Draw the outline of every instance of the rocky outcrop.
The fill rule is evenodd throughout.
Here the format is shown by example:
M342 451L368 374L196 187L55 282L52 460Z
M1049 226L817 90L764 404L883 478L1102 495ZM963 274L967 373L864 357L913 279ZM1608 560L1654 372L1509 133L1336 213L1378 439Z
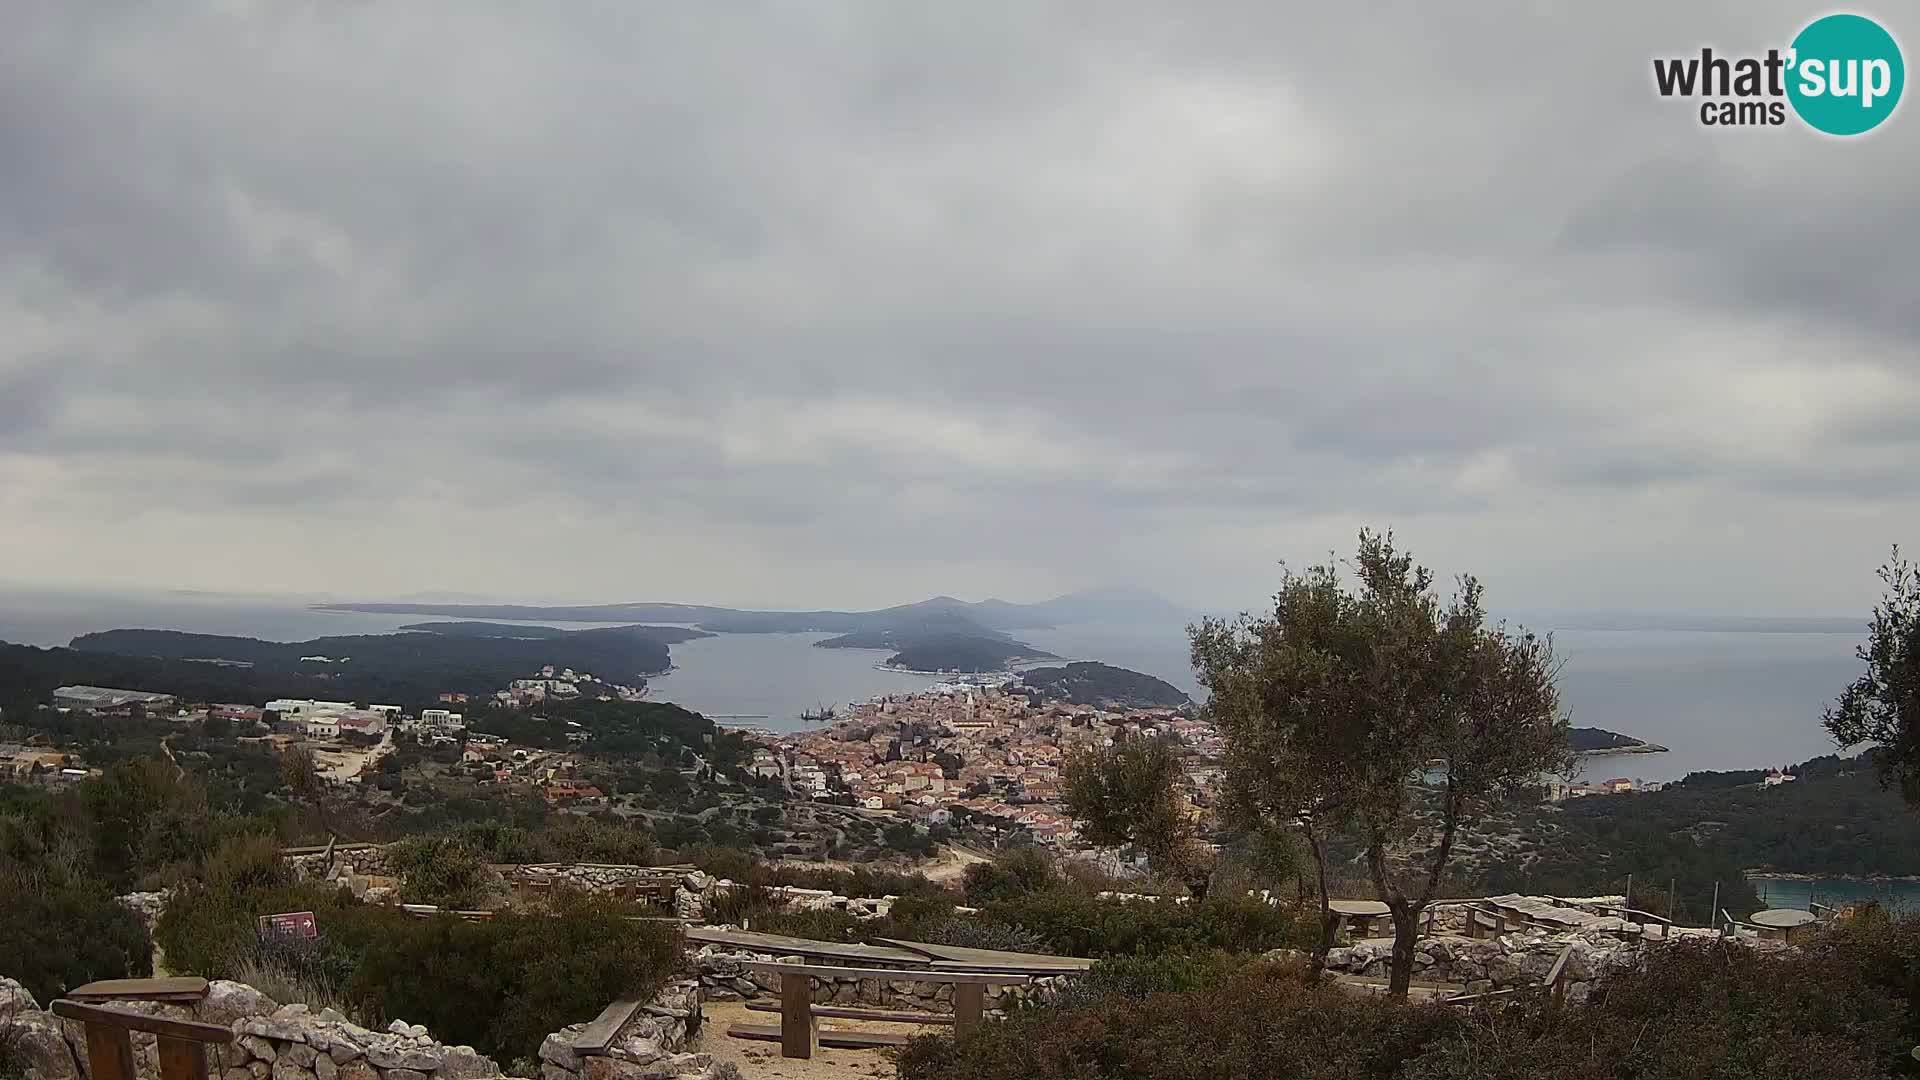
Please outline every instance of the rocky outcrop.
M541 1080L663 1080L682 1077L691 1080L720 1080L730 1074L726 1066L716 1065L709 1054L683 1052L700 1028L702 994L698 982L689 980L670 985L617 1030L604 1054L582 1055L573 1049L574 1040L588 1025L584 1023L573 1024L547 1036L540 1048Z
M76 1080L80 1075L79 1068L59 1020L48 1013L40 1011L32 994L16 981L0 977L0 1039L4 1039L9 1053L25 1080Z
M136 892L117 897L118 902L138 915L150 933L171 896L171 889L152 892Z

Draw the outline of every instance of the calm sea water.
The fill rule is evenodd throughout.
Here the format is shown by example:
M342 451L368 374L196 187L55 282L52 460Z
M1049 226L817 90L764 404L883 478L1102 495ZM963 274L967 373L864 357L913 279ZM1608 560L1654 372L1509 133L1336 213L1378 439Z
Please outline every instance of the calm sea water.
M1762 900L1770 907L1808 909L1811 900L1835 908L1872 901L1894 909L1920 911L1920 882L1908 881L1870 882L1824 879L1810 881L1754 879L1751 883Z

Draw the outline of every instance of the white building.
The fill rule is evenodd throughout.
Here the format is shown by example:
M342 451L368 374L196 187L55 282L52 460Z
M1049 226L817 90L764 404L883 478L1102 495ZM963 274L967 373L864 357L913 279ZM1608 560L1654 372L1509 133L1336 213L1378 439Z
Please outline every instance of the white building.
M333 739L339 736L341 729L336 715L328 713L311 715L306 721L306 733L309 738L318 739Z
M425 709L419 715L419 726L422 730L432 733L441 734L464 728L464 714L450 712L443 709Z
M307 699L277 699L266 703L264 708L268 711L276 713L281 719L306 718L324 714L336 716L353 710L355 706L350 702L327 701Z

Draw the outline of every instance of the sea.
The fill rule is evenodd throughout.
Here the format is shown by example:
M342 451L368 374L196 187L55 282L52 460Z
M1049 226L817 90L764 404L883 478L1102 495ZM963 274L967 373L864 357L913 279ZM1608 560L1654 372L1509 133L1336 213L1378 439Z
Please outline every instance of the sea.
M1862 634L1652 629L1555 629L1553 646L1563 663L1559 683L1563 706L1574 725L1605 728L1668 747L1664 753L1586 757L1583 772L1589 781L1625 776L1642 781L1670 781L1697 770L1774 768L1835 751L1818 721L1824 708L1860 671L1855 652ZM825 634L724 634L672 646L673 671L650 680L651 698L677 703L728 724L783 732L805 728L801 714L924 687L934 678L882 669L883 651L814 648ZM157 628L292 641L337 634L385 633L432 617L317 611L325 597L240 595L199 592L115 593L0 585L0 641L44 646L65 645L78 634L123 627ZM1183 623L1090 623L1021 632L1019 638L1065 658L1097 660L1161 677L1198 698L1201 692L1191 670ZM1756 882L1782 901L1871 896L1875 888L1920 899L1920 883Z

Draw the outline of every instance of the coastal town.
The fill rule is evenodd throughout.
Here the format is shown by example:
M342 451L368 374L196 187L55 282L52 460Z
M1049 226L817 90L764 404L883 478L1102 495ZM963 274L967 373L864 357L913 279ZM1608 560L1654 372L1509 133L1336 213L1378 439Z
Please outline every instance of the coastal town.
M1222 741L1212 725L1183 709L1108 709L1042 700L1014 678L942 683L915 693L883 696L855 706L850 715L819 730L779 736L755 755L752 768L759 775L784 777L795 790L823 800L842 801L872 811L892 811L930 826L978 825L994 830L1024 832L1043 845L1070 846L1078 836L1061 803L1063 762L1076 749L1110 745L1126 737L1170 738L1189 752L1182 793L1195 809L1211 805L1219 778Z

